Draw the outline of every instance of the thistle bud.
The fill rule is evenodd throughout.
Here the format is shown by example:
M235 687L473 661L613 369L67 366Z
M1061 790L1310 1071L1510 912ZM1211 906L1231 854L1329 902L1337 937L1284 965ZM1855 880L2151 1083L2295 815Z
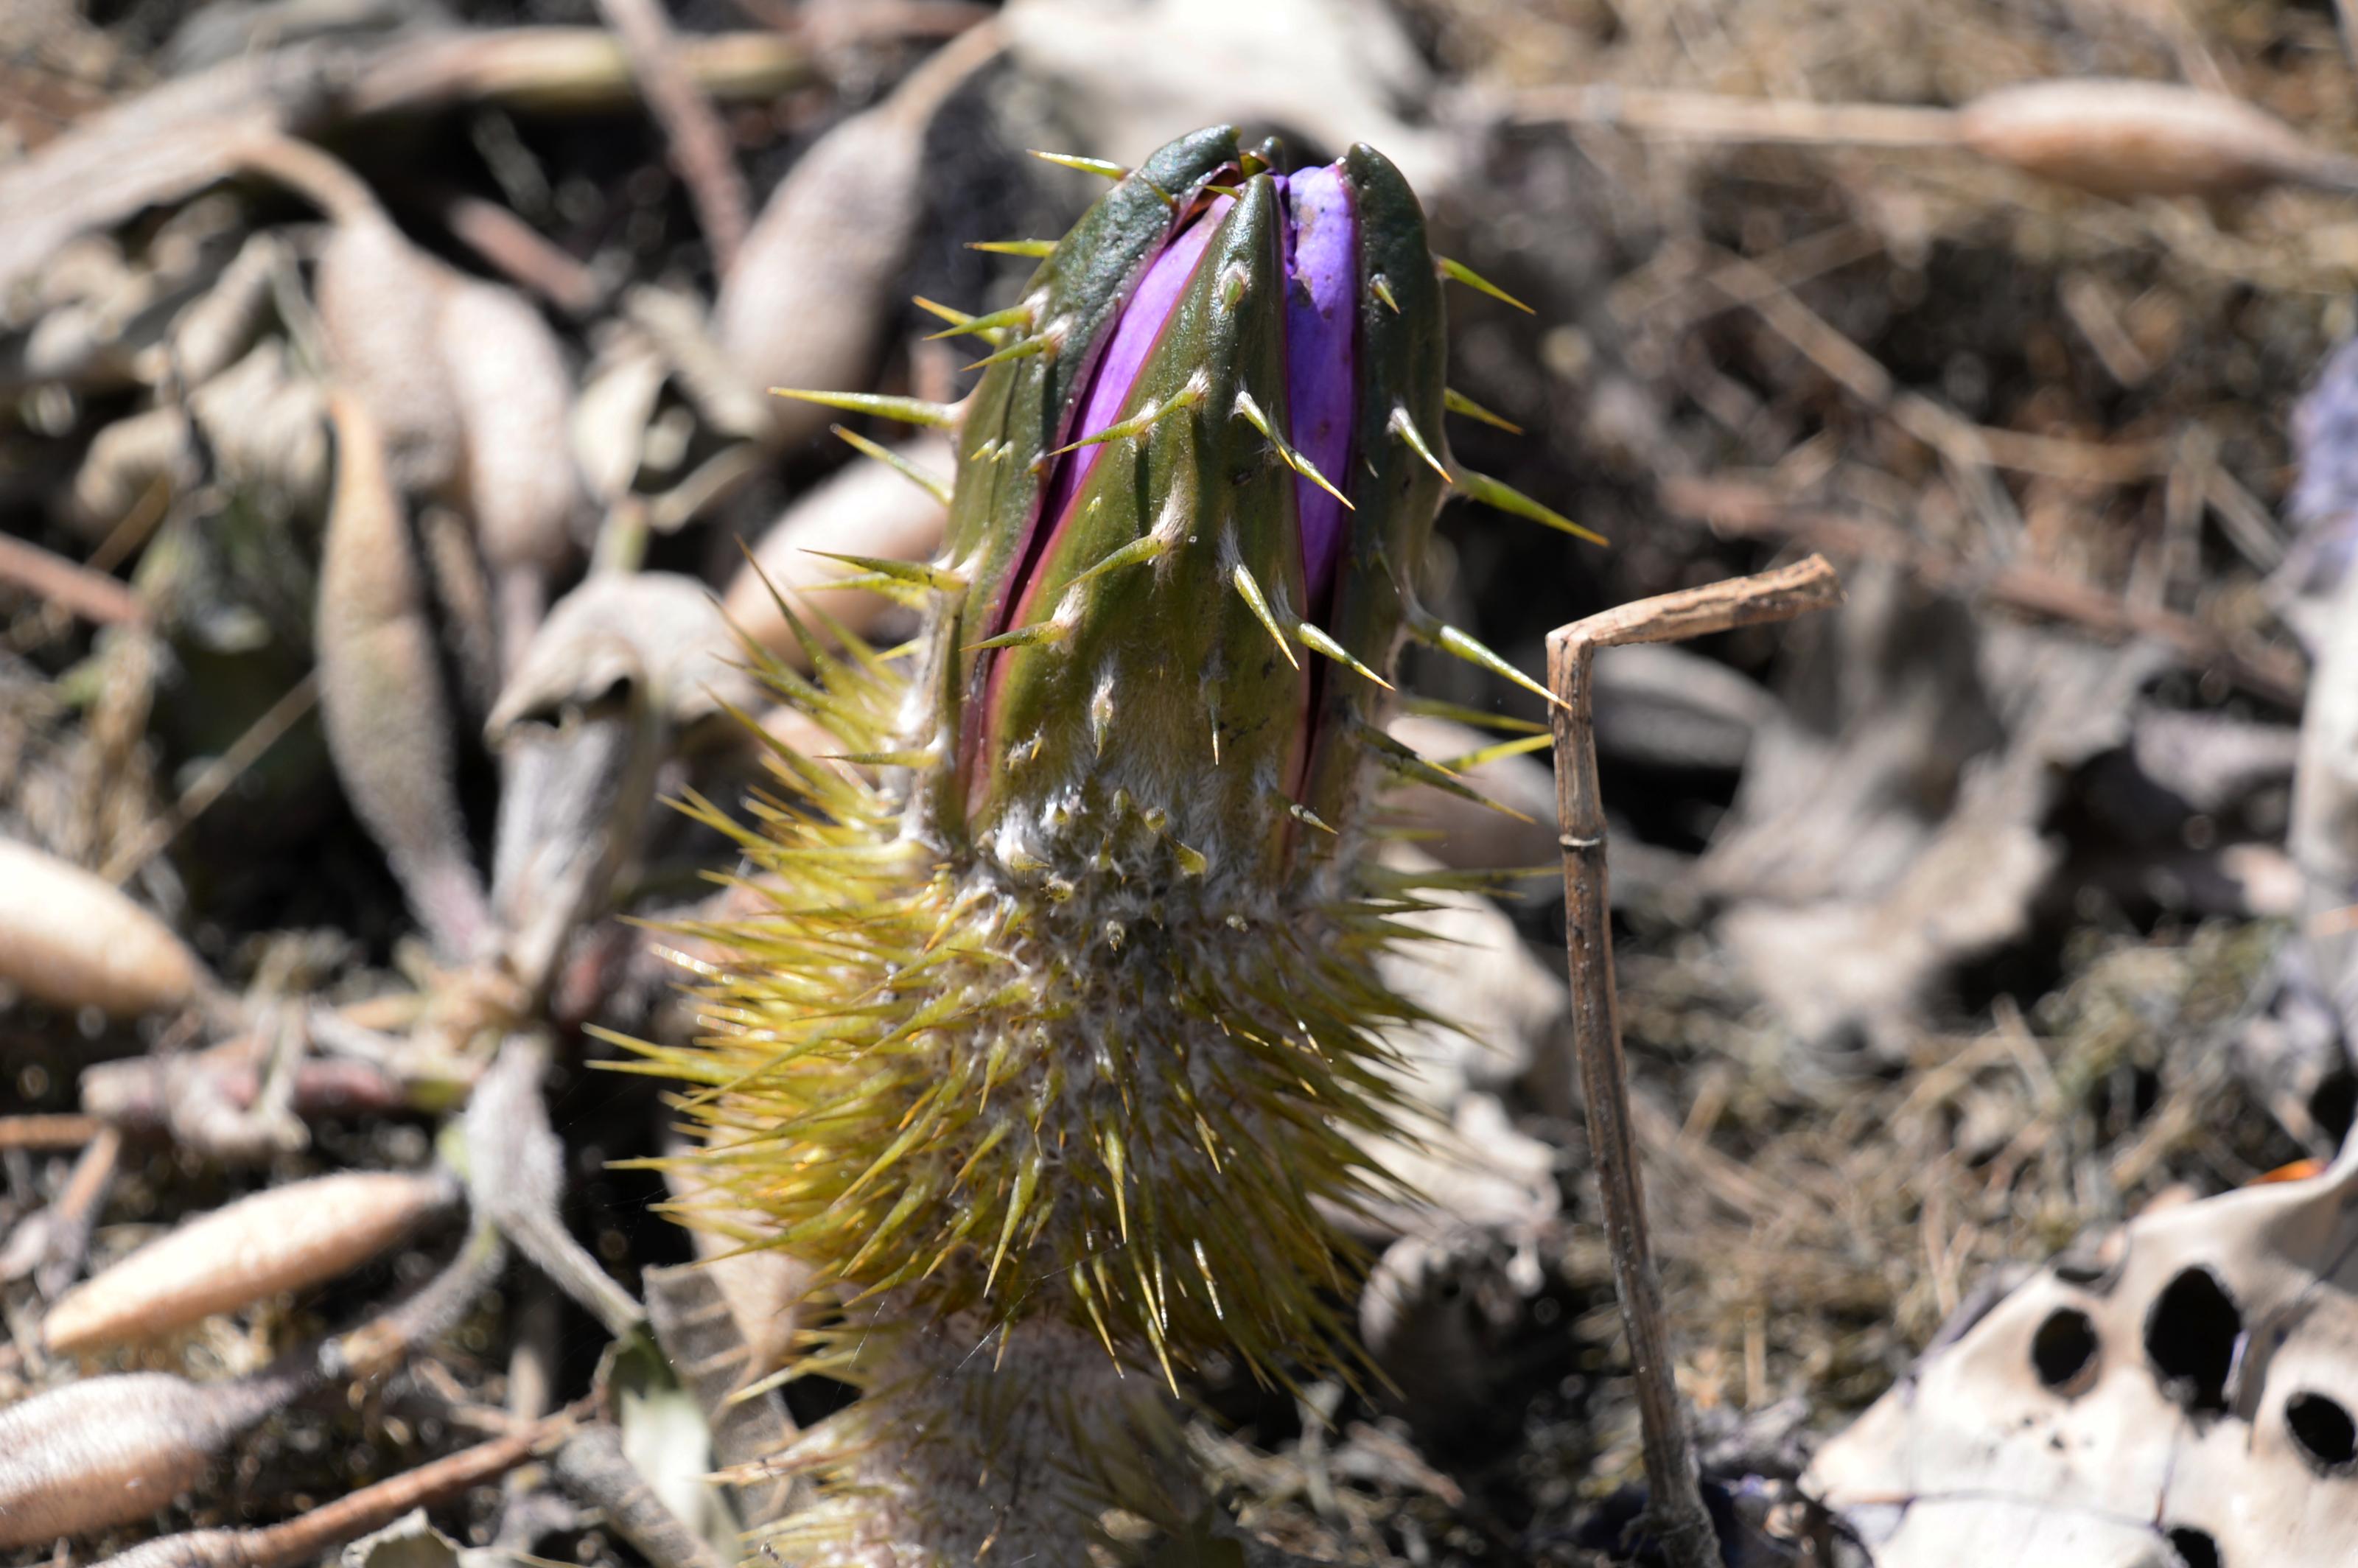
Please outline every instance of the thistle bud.
M943 553L925 564L844 557L865 574L838 580L924 606L926 628L908 658L785 615L806 658L764 671L778 695L837 743L817 756L773 744L784 782L747 825L700 806L757 867L748 915L687 928L705 1004L697 1044L646 1048L651 1068L704 1087L684 1102L707 1126L693 1162L694 1211L741 1246L791 1254L843 1311L809 1313L801 1363L871 1390L788 1455L840 1487L802 1523L825 1563L922 1542L922 1563L969 1562L999 1542L1079 1540L1084 1504L1037 1485L1013 1458L961 1492L936 1476L972 1474L971 1455L925 1444L983 1422L983 1453L1051 1453L1090 1497L1155 1517L1154 1411L1081 1391L1067 1368L1150 1369L1166 1384L1215 1353L1271 1376L1346 1361L1336 1311L1353 1260L1335 1225L1394 1187L1363 1150L1406 1116L1382 1032L1415 1014L1376 971L1410 885L1357 851L1373 774L1386 769L1466 788L1382 732L1389 674L1405 633L1511 675L1509 665L1417 607L1412 586L1446 487L1569 529L1553 513L1446 460L1443 410L1480 413L1444 387L1440 274L1470 276L1428 252L1420 206L1395 169L1370 148L1291 177L1219 127L1174 141L1120 180L1060 243L1014 247L1043 258L1016 307L957 325L985 341L987 373L961 409L838 393L807 396L953 428L957 464ZM933 1357L994 1340L990 1398L960 1406Z
M1000 348L966 418L950 533L951 567L973 585L953 611L956 670L940 746L956 762L938 822L1009 869L1124 855L1144 821L1181 870L1275 890L1351 812L1353 726L1374 717L1404 621L1397 573L1419 562L1442 491L1443 324L1437 283L1417 202L1389 162L1363 146L1332 165L1286 178L1218 131L1176 142L1109 195L1040 266L1015 313L1023 334Z

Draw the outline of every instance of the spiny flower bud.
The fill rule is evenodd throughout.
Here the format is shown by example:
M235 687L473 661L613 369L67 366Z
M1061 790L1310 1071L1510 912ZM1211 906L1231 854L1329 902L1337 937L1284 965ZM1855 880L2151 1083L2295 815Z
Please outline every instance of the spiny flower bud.
M807 1261L844 1310L799 1365L865 1384L871 1394L805 1441L798 1457L858 1492L860 1508L827 1509L829 1563L921 1543L933 1561L969 1561L1052 1494L998 1469L951 1497L913 1445L957 1414L940 1403L942 1356L1009 1357L1003 1377L1064 1379L1076 1341L1169 1381L1216 1352L1279 1379L1347 1360L1337 1313L1351 1254L1333 1226L1386 1184L1361 1147L1403 1117L1380 1032L1414 1014L1375 974L1414 889L1358 852L1372 775L1395 771L1464 788L1382 734L1390 670L1408 633L1512 676L1497 655L1422 611L1413 596L1433 516L1448 487L1569 529L1553 513L1446 460L1443 411L1480 412L1445 389L1440 276L1413 193L1371 148L1289 178L1219 127L1174 141L1115 186L1044 258L1015 308L955 324L987 341L987 373L961 409L841 394L806 396L955 428L957 470L944 553L925 565L855 558L860 582L925 606L926 629L910 651L879 654L835 626L800 633L810 673L772 663L772 687L841 742L834 757L775 749L789 795L757 802L755 825L696 807L744 847L767 908L750 919L698 928L707 1037L690 1048L646 1048L650 1068L704 1086L687 1103L707 1131L694 1162L712 1226ZM1152 1410L1072 1390L1027 1404L1020 1452L1059 1447L1097 1491L1152 1516L1137 1468L1083 1460L1157 1448Z
M1008 344L965 419L949 543L951 568L971 582L957 622L956 728L939 738L957 763L936 824L1010 869L1096 855L1135 863L1131 839L1154 838L1171 864L1243 901L1275 893L1354 808L1347 784L1356 770L1330 757L1375 710L1402 622L1396 573L1419 562L1445 477L1434 460L1444 395L1439 291L1417 204L1388 161L1362 147L1330 167L1283 178L1216 132L1178 143L1109 195L1040 269L1017 309L1029 334Z

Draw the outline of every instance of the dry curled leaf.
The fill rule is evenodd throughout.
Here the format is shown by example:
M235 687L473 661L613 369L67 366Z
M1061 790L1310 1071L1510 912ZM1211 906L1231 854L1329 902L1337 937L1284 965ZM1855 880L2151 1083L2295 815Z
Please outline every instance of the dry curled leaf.
M530 989L539 990L578 925L604 913L613 882L641 850L659 770L687 731L719 713L722 701L742 709L753 696L751 681L734 661L739 647L708 589L694 579L669 573L596 574L559 602L521 659L487 725L487 741L502 756L503 782L494 848L492 903L510 967Z
M132 1339L162 1336L213 1313L232 1311L283 1291L297 1290L336 1277L397 1243L457 1199L457 1185L440 1173L345 1173L270 1188L182 1225L69 1292L51 1309L42 1325L44 1342L54 1352L76 1352Z
M2046 179L2109 197L2223 195L2279 182L2311 183L2342 189L2358 189L2358 160L2331 155L2310 145L2283 122L2237 99L2190 87L2154 81L2087 80L2031 82L1994 92L1970 102L1958 114L1960 139L1982 156Z
M0 837L0 981L59 1008L94 1007L112 1016L127 1017L178 1009L197 999L211 984L198 957L157 918L100 877L20 842Z

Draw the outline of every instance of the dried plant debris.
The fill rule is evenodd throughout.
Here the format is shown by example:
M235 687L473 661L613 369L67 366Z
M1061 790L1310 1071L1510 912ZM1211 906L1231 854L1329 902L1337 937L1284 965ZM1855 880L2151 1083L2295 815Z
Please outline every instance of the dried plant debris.
M1514 0L1011 0L697 6L407 4L88 7L36 0L0 23L0 1543L20 1559L291 1565L346 1553L348 1568L449 1568L486 1550L590 1564L733 1561L738 1535L806 1509L841 1390L811 1370L811 1342L857 1337L770 1223L667 1171L682 1107L604 1063L610 1029L680 1048L724 1025L671 962L720 957L697 933L776 913L777 881L737 862L714 814L809 811L886 788L908 757L845 741L774 696L848 701L847 646L901 643L937 589L968 362L998 353L1047 236L1168 135L1222 121L1285 138L1279 173L1373 142L1401 163L1452 268L1449 392L1421 435L1614 540L1602 551L1465 510L1413 589L1498 658L1486 671L1412 651L1368 871L1415 881L1390 918L1424 935L1384 979L1424 1012L1385 1028L1391 1085L1428 1129L1371 1151L1422 1190L1352 1217L1371 1280L1327 1303L1373 1363L1356 1389L1282 1365L1273 1389L1215 1360L1179 1379L1217 1508L1105 1523L1106 1549L1147 1562L1627 1562L1638 1444L1564 1046L1560 915L1514 873L1560 858L1541 698L1493 677L1536 671L1549 629L1605 607L1823 549L1854 589L1839 622L1606 661L1595 702L1625 1035L1677 1365L1725 1537L1762 1560L2264 1563L2330 1558L2353 1350L2335 1337L2341 1171L2234 1191L2336 1152L2358 1099L2349 589L2358 503L2358 254L2348 209L2358 117L2350 17L2325 5L1912 7L1836 0L1606 8ZM1127 1410L1162 1379L1056 1341L1006 1354ZM1000 1347L983 1323L904 1356L964 1401ZM2148 1344L2158 1320L2241 1316L2224 1379ZM918 1454L945 1493L971 1494L980 1456L952 1433ZM838 406L768 397L773 384L850 393ZM765 735L811 770L779 786ZM1236 429L1239 481L1273 449Z
M2346 1212L2358 1162L2347 1159L2321 1177L2275 1184L2151 1213L2017 1286L1818 1454L1801 1484L1885 1564L1946 1563L1997 1552L2028 1563L2340 1563L2357 1523L2345 1476L2358 1457L2351 1366L2350 1260L2358 1249Z

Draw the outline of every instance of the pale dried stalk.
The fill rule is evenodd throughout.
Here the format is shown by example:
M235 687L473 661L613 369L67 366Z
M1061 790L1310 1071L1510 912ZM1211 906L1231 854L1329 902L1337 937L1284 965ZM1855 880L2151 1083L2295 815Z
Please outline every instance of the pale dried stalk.
M352 1493L342 1498L274 1527L241 1530L210 1530L158 1538L103 1560L99 1568L276 1568L314 1558L333 1547L382 1526L416 1508L431 1505L491 1479L529 1460L536 1449L566 1430L575 1417L568 1411Z
M1649 1518L1672 1568L1717 1568L1716 1533L1700 1496L1695 1461L1677 1395L1659 1276L1651 1256L1617 1016L1606 857L1606 824L1595 767L1591 663L1596 649L1632 643L1674 641L1788 618L1840 602L1840 581L1823 557L1812 557L1792 568L1628 604L1554 631L1548 639L1558 806L1567 913L1567 959L1573 997L1574 1036L1593 1162L1596 1166L1617 1292L1630 1352L1650 1491Z
M120 1018L176 1010L206 997L213 989L201 960L157 918L99 876L15 840L0 837L0 981L61 1009L95 1008Z
M465 192L446 192L438 200L438 217L453 236L517 287L532 291L570 315L584 316L594 310L605 296L605 287L590 269L541 234L507 208Z
M726 274L743 242L749 223L750 197L741 173L735 164L729 135L704 92L681 62L679 43L658 0L600 0L600 9L622 43L647 104L669 142L673 165L686 186L711 249L716 273Z
M458 1187L443 1173L346 1173L267 1189L183 1225L69 1292L53 1306L43 1324L43 1342L54 1352L78 1351L130 1339L160 1336L211 1314L336 1277L398 1243L457 1198Z
M2034 177L2105 196L2221 196L2284 181L2343 190L2358 189L2358 161L2312 146L2288 125L2248 103L2219 92L2169 83L2140 81L2060 80L2028 82L1991 92L1957 109L1743 98L1701 92L1634 90L1607 85L1534 92L1516 99L1511 113L1517 119L1606 125L1667 139L1878 147L1959 147Z
M242 1036L200 1052L162 1054L95 1065L81 1073L81 1103L88 1114L133 1133L166 1133L179 1143L221 1159L230 1154L221 1136L227 1131L235 1142L243 1120L261 1099L266 1054L258 1037ZM307 1119L378 1114L410 1108L416 1097L401 1077L376 1063L347 1057L307 1056L292 1065L284 1109Z
M101 878L119 886L164 849L206 811L311 709L318 697L317 673L308 674L251 724L226 750L208 762L180 795L168 813L149 823L137 838L119 850L100 871Z
M200 1476L214 1454L243 1431L284 1406L309 1384L307 1376L289 1367L232 1382L200 1386L168 1374L148 1373L97 1378L66 1385L0 1410L0 1548L30 1546L123 1523L156 1513Z
M109 1127L92 1139L81 1152L58 1199L15 1227L0 1250L0 1281L32 1276L37 1289L46 1297L57 1297L81 1271L97 1215L103 1207L119 1165L121 1135Z
M338 106L348 115L422 112L456 103L495 102L540 112L597 112L627 104L638 96L639 81L621 41L602 28L550 27L453 31L405 39L373 55ZM763 100L823 80L811 51L802 41L773 33L750 32L701 36L681 42L678 67L701 91L719 98Z
M103 1125L95 1116L67 1113L35 1113L0 1116L0 1150L56 1151L81 1148L96 1137Z
M1612 83L1534 91L1518 96L1509 113L1525 123L1559 121L1606 126L1672 140L1897 147L1951 146L1959 142L1955 111L1938 108L1750 98L1698 92L1627 88Z
M27 541L0 534L0 580L14 583L47 601L95 624L137 624L146 621L146 608L126 584Z

